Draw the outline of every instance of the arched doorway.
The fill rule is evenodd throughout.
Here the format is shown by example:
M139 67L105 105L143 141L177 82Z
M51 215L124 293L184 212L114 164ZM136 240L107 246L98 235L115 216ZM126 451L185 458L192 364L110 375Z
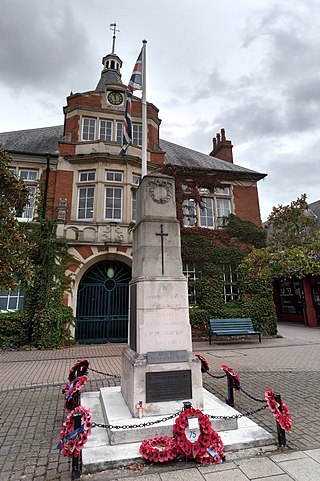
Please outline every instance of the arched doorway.
M111 261L106 260L97 263L87 270L80 282L78 290L76 334L76 340L81 343L127 342L128 334L128 315L129 283L131 279L131 268L127 265L121 262L113 260Z

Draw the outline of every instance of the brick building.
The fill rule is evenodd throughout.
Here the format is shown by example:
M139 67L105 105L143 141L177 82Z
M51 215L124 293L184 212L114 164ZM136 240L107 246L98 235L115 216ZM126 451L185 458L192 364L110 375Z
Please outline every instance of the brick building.
M66 303L71 306L77 319L75 336L81 342L121 341L127 338L128 284L131 278L132 232L131 227L136 215L136 190L141 177L141 146L142 142L141 99L133 96L132 109L133 141L124 157L119 156L121 144L126 93L126 85L122 82L121 71L122 61L114 52L102 58L103 67L100 80L93 91L71 94L67 97L63 125L19 131L0 133L0 142L13 159L11 168L24 179L30 190L29 204L19 216L20 221L32 221L34 214L34 199L39 179L45 184L46 216L58 219L57 235L67 239L71 252L79 262L72 273L75 280L72 292L66 299ZM261 222L260 217L257 182L266 175L233 164L232 144L226 137L224 129L214 138L211 153L207 155L161 139L159 112L155 105L147 103L147 168L150 173L168 165L197 168L219 181L219 187L203 190L202 207L191 198L183 201L184 225L192 227L196 225L212 229L219 228L225 215L233 213L243 220L251 221L259 226ZM0 297L0 309L16 309L20 307L23 295L18 292L13 293L1 292ZM191 278L195 276L195 270L189 265L185 272Z

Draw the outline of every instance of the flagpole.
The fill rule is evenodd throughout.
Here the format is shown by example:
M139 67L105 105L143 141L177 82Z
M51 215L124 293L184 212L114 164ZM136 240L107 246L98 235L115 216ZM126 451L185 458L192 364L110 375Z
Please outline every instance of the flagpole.
M147 173L147 113L146 90L146 48L147 40L143 40L142 57L142 169L141 173L142 179Z

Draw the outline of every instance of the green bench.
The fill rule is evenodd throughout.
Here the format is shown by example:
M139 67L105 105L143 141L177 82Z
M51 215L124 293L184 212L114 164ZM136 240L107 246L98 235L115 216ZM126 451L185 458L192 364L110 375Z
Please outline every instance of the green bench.
M261 344L261 331L254 328L251 318L227 318L225 319L210 319L208 328L209 338L209 343L211 346L211 340L212 336L234 336L251 335L255 335L259 336L259 341Z

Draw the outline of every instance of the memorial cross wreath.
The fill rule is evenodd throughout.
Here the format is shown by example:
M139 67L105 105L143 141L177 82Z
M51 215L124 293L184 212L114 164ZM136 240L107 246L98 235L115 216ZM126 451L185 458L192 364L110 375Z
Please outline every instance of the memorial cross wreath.
M173 427L173 435L176 441L178 447L181 454L189 458L195 458L197 462L205 464L217 464L222 462L224 447L223 443L219 435L213 430L209 418L199 410L195 409L191 407L183 411L177 418ZM188 427L188 417L197 417L199 422L199 429L200 431L198 439L193 443L188 439L185 432Z
M79 455L91 432L92 426L92 414L90 410L82 406L79 406L75 409L69 413L65 421L62 426L60 433L60 438L59 443L57 447L65 456L72 457L76 457ZM74 420L73 415L76 413L81 413L81 425L79 429L74 429Z
M241 389L241 380L239 376L230 368L226 365L221 365L220 368L225 371L226 374L230 375L233 382L233 387L236 391L240 391Z
M139 450L142 457L149 461L156 462L162 462L172 460L176 458L179 452L175 439L166 436L158 437L154 436L151 438L143 440Z
M291 431L292 425L292 418L290 413L283 399L281 399L282 411L281 411L278 403L275 398L275 393L271 388L267 388L265 392L265 397L270 410L276 419L282 429L287 432Z
M73 382L68 384L62 391L66 393L66 397L64 403L64 408L69 411L72 411L78 404L78 394L82 388L86 383L88 381L88 377L84 375L82 375L74 380Z
M87 375L90 364L88 360L87 359L83 359L78 361L74 364L70 370L68 378L69 382L73 382L76 378L83 375Z
M199 354L195 354L196 357L200 360L201 364L201 372L204 373L209 371L209 367L208 363L205 358L201 355Z

